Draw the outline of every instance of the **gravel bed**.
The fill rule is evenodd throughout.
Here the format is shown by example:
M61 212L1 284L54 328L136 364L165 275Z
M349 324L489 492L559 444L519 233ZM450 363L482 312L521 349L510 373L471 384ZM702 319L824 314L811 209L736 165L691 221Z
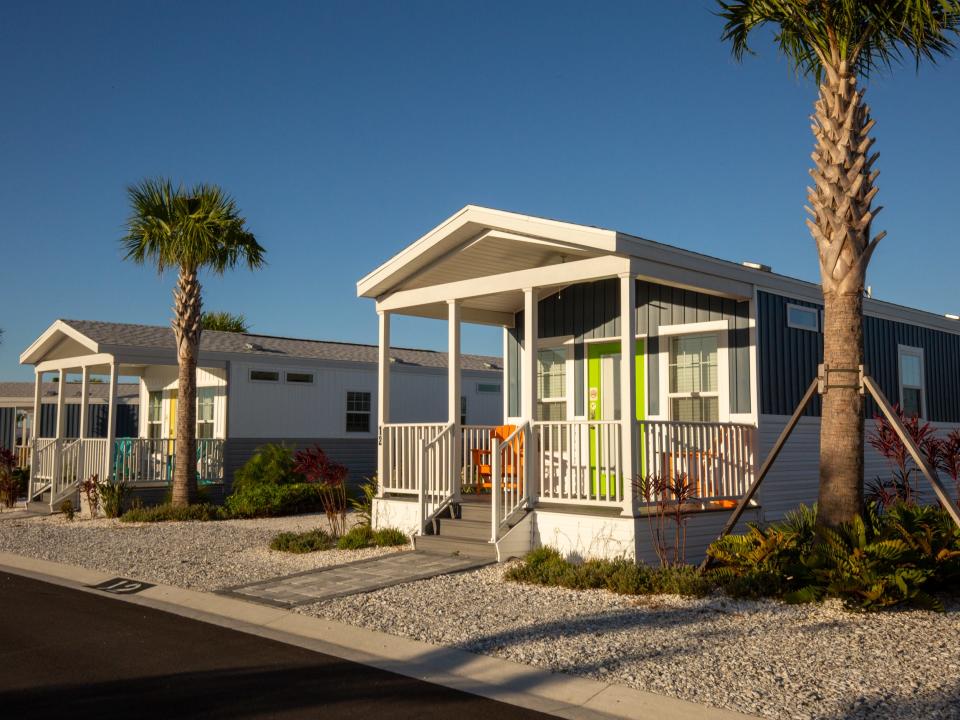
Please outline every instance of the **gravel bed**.
M600 591L572 591L523 585L502 581L503 567L489 567L474 572L445 576L306 606L298 611L432 643L450 645L556 671L586 676L705 704L775 719L960 718L960 606L954 604L944 613L914 611L856 614L844 611L838 602L796 607L774 602L739 601L723 597L689 599L677 597L631 598Z
M138 579L206 591L220 589L274 577L396 552L405 548L372 548L361 550L332 550L298 555L273 551L268 546L273 536L282 531L301 531L328 526L322 513L278 518L200 522L129 523L106 519L66 521L61 515L0 520L0 550L110 572Z

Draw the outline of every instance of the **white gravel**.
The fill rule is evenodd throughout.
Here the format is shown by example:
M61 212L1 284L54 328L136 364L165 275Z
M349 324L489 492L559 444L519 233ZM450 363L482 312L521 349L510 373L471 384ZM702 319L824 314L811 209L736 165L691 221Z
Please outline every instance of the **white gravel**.
M600 591L580 592L515 584L501 580L502 567L491 567L469 573L446 576L302 607L298 611L432 643L451 645L557 671L587 676L701 703L775 719L960 718L960 606L951 606L946 613L913 611L855 614L843 610L838 603L795 607L773 602L734 601L728 598L686 599L678 597L631 598Z
M436 644L451 645L557 671L581 675L769 718L816 720L912 718L960 719L960 605L954 604L944 613L904 611L862 615L843 611L837 603L803 606L727 599L631 598L600 591L581 592L522 585L502 581L503 566L416 582L297 608L302 612ZM0 516L0 550L201 590L212 590L397 551L393 549L330 551L300 555L272 552L266 546L277 532L326 526L322 514L284 518L195 523L123 524L113 520L67 522L60 516L26 519Z
M216 590L269 578L396 552L405 548L375 548L348 551L332 550L297 555L269 550L269 542L278 533L284 531L303 531L328 526L322 513L280 518L202 522L126 523L107 519L66 521L61 515L24 519L0 518L0 550L119 574L139 579L200 590Z

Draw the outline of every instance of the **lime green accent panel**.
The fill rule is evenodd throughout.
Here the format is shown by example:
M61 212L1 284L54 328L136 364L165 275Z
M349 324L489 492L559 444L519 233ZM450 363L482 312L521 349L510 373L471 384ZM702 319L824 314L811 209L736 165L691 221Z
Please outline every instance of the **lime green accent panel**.
M614 402L613 398L603 398L601 388L601 358L606 355L620 354L621 342L587 343L587 396L585 406L588 421L602 418L603 402ZM645 419L644 340L637 340L635 351L635 404L636 420ZM607 495L607 482L623 482L620 478L607 479L606 474L599 471L596 455L596 430L590 430L590 456L592 493ZM641 456L641 468L644 461Z

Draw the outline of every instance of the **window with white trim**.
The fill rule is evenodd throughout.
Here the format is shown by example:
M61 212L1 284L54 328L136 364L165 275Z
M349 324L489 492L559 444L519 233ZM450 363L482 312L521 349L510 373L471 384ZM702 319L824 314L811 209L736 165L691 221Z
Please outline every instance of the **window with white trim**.
M150 391L148 395L147 428L147 437L151 439L157 439L162 438L163 418L162 409L163 407L161 391Z
M200 387L197 391L196 435L197 439L210 439L214 437L214 401L216 389L213 387Z
M668 392L671 420L687 422L718 422L719 418L718 336L714 333L703 335L675 336L670 338L668 369L669 373Z
M370 432L371 396L371 392L355 391L348 391L346 403L346 432Z
M791 304L787 304L786 308L787 322L787 326L791 328L805 330L813 332L818 332L820 328L819 317L819 311L815 308Z
M537 421L566 420L567 416L566 348L544 348L537 352Z
M904 415L908 417L926 417L924 369L924 352L922 348L906 346L899 346L898 350L899 360L899 383L900 405Z

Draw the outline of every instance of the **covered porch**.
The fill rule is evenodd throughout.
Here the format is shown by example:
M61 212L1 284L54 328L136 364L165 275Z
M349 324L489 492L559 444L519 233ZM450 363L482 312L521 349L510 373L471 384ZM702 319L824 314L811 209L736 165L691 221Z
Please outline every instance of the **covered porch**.
M34 422L35 433L26 449L30 474L27 502L42 503L55 510L64 499L76 499L80 482L95 475L101 482L124 483L133 489L166 488L172 481L176 450L176 389L176 365L166 353L156 352L155 356L138 349L105 346L63 321L57 321L21 355L21 363L35 365L34 407L40 407L44 378L52 374L57 386L55 421L51 429ZM202 485L219 484L223 480L224 413L225 393L216 387L216 380L226 381L222 368L198 369L196 478ZM138 426L134 436L117 437L118 385L120 378L136 379L140 395ZM93 383L107 384L106 419L103 433L90 432L90 388ZM75 392L79 384L79 426L68 436L66 404L68 393Z
M379 500L415 505L414 531L423 535L436 531L438 517L468 500L490 499L489 540L499 544L529 510L552 510L634 520L648 514L658 502L676 497L670 490L682 485L684 511L695 513L732 507L749 487L755 473L756 417L750 285L678 264L685 257L656 257L646 241L592 228L468 207L359 282L358 294L376 298L379 327ZM448 340L448 418L446 423L392 423L390 415L390 324L394 313L446 320ZM506 393L501 426L466 425L461 422L459 357L463 322L502 326Z

